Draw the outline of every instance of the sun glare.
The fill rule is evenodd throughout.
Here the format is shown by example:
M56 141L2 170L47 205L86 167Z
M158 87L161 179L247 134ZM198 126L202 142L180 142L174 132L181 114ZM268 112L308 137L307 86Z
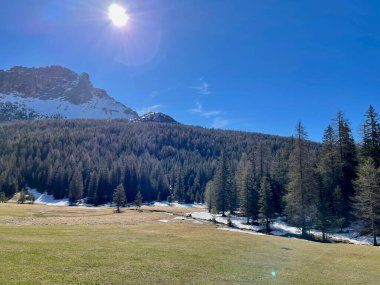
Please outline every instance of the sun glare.
M125 8L119 5L114 3L115 4L111 4L108 9L108 14L109 18L115 26L120 27L122 27L126 25L129 19L129 17L126 12Z

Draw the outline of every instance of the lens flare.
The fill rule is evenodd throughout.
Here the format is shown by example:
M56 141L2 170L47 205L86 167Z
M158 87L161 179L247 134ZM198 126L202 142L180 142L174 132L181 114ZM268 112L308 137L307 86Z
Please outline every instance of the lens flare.
M120 27L122 27L126 25L129 19L129 17L126 12L125 8L115 3L114 3L110 5L108 9L108 14L109 18L115 26Z

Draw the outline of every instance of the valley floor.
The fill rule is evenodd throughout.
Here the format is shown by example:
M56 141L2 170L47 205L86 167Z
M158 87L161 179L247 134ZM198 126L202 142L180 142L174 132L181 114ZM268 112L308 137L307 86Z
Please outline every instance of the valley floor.
M9 203L0 205L0 284L341 284L379 284L380 276L380 249L369 246L357 246L342 244L323 244L294 239L288 239L272 236L243 234L221 230L211 223L196 221L182 217L187 212L199 212L199 209L172 207L143 207L143 213L128 208L121 214L114 214L113 209L106 207L93 208L87 207L60 207L40 205L20 205Z

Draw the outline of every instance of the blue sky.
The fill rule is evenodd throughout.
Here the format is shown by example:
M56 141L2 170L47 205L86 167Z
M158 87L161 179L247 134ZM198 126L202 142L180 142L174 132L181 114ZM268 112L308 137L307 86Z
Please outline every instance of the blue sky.
M297 120L302 120L312 140L320 141L324 130L332 117L341 109L351 121L355 136L359 137L359 128L366 110L371 103L380 112L380 1L321 0L317 1L193 0L161 0L115 1L127 8L130 20L126 27L120 28L111 25L107 15L108 6L114 1L94 0L81 1L75 0L56 1L38 0L3 0L0 12L0 36L1 40L0 69L7 69L14 65L33 66L63 65L77 72L88 72L95 86L106 89L111 96L140 112L151 110L166 112L182 123L210 127L250 131L282 135L292 135Z

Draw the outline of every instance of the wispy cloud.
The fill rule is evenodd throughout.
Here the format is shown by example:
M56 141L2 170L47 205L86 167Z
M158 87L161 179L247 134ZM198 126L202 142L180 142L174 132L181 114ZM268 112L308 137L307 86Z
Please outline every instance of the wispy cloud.
M140 109L136 110L137 112L140 116L150 112L154 112L159 110L163 108L164 106L160 104L157 104L155 105L144 107Z
M198 115L205 118L211 118L212 120L210 127L213 128L223 128L227 126L230 122L230 121L222 117L223 112L222 112L218 110L204 110L202 104L198 101L194 103L197 105L193 108L188 110L190 112Z
M197 90L197 93L201 95L208 95L213 93L210 89L210 85L202 77L198 79L198 84L199 85L191 87L196 90Z
M215 110L204 110L202 105L198 100L196 103L195 101L196 107L188 110L188 111L192 113L199 114L200 116L208 118L216 116L221 114L221 111Z
M212 128L220 129L224 128L229 125L230 121L221 117L217 117L213 118L213 121L211 125Z

